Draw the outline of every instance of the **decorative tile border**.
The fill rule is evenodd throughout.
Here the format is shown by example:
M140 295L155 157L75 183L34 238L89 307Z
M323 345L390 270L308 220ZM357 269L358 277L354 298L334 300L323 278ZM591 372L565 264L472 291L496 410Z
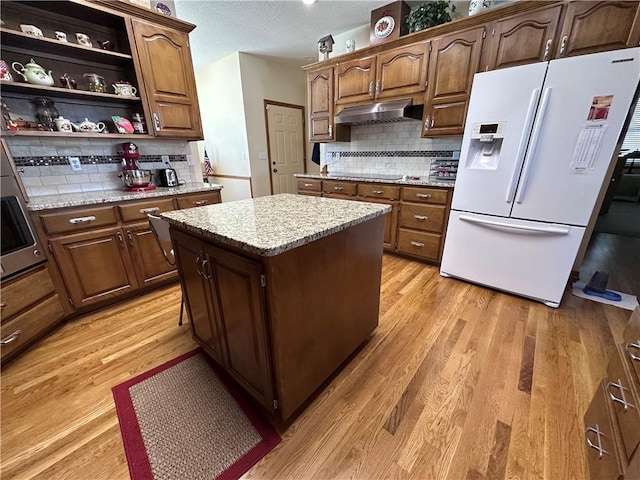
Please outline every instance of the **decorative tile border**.
M454 151L450 150L432 150L406 151L396 150L394 151L362 151L358 152L352 151L336 151L330 152L332 158L337 158L338 156L341 158L372 157L427 157L431 158L440 157L452 158Z
M34 166L42 166L65 165L69 164L68 156L35 156L31 157L13 157L15 165L19 167ZM122 160L121 156L87 155L78 155L81 164L87 165L98 164L121 164ZM139 155L139 162L162 162L162 155ZM169 155L169 162L187 162L186 155Z

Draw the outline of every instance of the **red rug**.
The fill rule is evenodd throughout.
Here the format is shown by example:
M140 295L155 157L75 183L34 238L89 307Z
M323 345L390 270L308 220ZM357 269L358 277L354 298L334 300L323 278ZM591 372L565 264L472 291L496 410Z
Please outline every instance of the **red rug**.
M199 348L112 388L131 480L175 479L186 480L230 480L239 478L279 443L281 438L265 420L236 385L215 367Z

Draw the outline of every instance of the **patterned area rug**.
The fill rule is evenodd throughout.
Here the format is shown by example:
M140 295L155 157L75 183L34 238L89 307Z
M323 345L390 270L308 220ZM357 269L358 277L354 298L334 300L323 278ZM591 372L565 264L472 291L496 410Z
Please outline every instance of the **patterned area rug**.
M238 478L279 443L280 437L243 396L240 390L225 377L217 375L201 350L197 349L151 370L117 386L112 389L130 473L132 480L229 480Z

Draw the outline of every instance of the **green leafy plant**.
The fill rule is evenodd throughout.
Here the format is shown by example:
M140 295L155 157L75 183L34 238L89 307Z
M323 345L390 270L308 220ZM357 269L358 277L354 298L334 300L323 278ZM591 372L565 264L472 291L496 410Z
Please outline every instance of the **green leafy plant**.
M406 18L407 24L409 28L409 33L415 32L444 23L451 21L451 13L455 11L455 6L450 1L438 0L436 1L431 1L422 4L408 14Z

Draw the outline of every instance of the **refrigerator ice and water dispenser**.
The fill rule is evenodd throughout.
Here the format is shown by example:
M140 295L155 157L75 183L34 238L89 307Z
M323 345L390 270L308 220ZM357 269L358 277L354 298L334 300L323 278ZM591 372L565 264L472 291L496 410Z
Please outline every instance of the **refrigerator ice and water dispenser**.
M469 150L467 157L469 162L466 168L485 170L496 170L498 166L506 122L481 123L473 123L470 139Z

